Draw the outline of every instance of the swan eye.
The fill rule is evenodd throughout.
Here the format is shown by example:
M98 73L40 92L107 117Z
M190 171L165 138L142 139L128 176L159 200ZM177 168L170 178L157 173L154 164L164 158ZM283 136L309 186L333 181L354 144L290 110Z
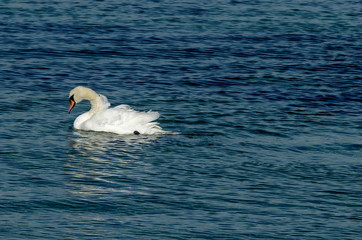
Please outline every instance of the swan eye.
M73 95L69 98L69 102L73 102L71 101L75 102L74 97L74 95Z

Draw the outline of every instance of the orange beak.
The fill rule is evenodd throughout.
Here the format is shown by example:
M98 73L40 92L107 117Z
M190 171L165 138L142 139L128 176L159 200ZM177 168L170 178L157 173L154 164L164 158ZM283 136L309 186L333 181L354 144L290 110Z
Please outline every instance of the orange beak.
M69 100L70 104L69 107L68 112L69 114L74 107L75 107L76 103L74 100L74 99L73 95L72 95Z

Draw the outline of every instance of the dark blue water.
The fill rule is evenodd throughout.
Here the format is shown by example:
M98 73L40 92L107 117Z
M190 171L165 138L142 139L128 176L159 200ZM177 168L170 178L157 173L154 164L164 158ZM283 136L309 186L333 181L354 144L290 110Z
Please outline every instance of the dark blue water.
M42 1L1 1L0 6L0 145L0 239L343 239L362 239L362 27L361 2L352 0L322 1L217 1L166 1ZM69 90L78 85L87 86L108 97L112 105L127 104L140 111L155 110L161 113L160 124L165 130L180 133L166 136L120 136L115 134L75 131L72 127L74 118L89 108L89 104L81 103L71 114L67 114Z

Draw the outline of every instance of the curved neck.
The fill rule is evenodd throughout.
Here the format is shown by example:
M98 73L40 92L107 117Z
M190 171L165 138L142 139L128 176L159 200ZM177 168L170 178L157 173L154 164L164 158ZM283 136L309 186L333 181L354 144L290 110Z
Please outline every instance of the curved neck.
M104 109L104 105L102 101L100 96L97 94L93 97L86 100L89 100L91 104L91 108L89 112L93 114L100 112Z
M91 104L91 108L89 112L92 114L98 113L104 109L104 105L100 96L94 91L90 89L86 89L88 90L84 93L83 97L85 100L89 100Z

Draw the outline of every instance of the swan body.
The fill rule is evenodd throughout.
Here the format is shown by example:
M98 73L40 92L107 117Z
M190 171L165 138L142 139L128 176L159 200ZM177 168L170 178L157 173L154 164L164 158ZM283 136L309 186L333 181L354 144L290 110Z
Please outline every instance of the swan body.
M159 118L159 113L154 111L142 112L135 111L127 105L121 105L111 108L110 109L110 104L105 96L96 93L96 92L89 88L79 86L70 91L69 96L70 107L69 108L68 113L73 109L75 105L83 100L88 100L91 104L91 109L87 112L82 114L76 118L73 125L75 129L108 132L120 134L155 134L166 133L158 124L155 120Z

